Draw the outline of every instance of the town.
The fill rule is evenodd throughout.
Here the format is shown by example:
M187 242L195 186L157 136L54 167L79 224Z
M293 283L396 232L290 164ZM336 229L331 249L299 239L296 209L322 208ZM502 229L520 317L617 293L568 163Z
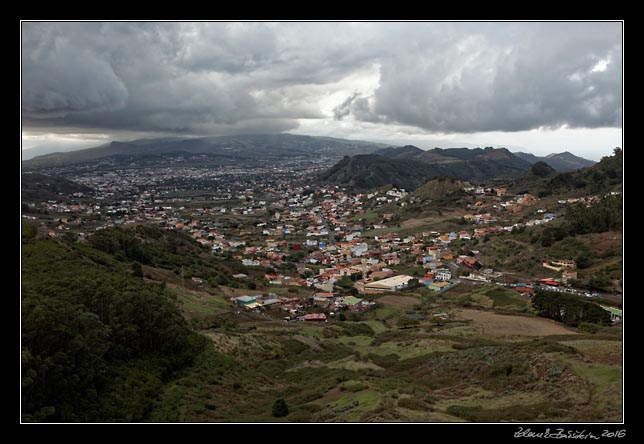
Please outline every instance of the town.
M600 293L570 286L577 280L576 263L572 258L543 257L542 264L547 276L527 276L492 267L482 259L476 245L496 236L553 221L566 206L576 202L593 205L602 198L595 195L546 202L529 193L509 196L505 187L462 186L466 203L437 228L430 225L402 227L395 213L400 209L422 204L414 193L392 187L365 193L353 194L337 186L314 185L310 180L331 162L296 160L261 167L223 166L216 168L185 167L178 158L177 165L160 168L142 167L112 170L100 164L93 167L67 167L63 173L72 180L95 190L62 195L56 200L23 202L23 217L36 223L41 234L54 238L65 236L82 241L94 231L110 227L152 224L168 229L185 232L215 255L238 261L250 271L233 276L240 285L263 291L228 298L240 309L265 312L288 320L325 321L337 310L365 311L375 306L369 296L421 286L440 294L462 283L498 285L514 288L520 296L529 299L536 285L552 290L595 297ZM306 297L298 290L298 297L277 297L270 289L275 286L297 288L310 291ZM203 276L189 276L194 284L204 286ZM621 312L610 309L615 320L621 318ZM59 169L52 168L51 174L62 174Z
M20 423L481 423L544 424L571 437L586 436L564 424L596 424L605 437L624 437L623 186L623 21L270 21L129 21L19 20L21 49L20 302Z

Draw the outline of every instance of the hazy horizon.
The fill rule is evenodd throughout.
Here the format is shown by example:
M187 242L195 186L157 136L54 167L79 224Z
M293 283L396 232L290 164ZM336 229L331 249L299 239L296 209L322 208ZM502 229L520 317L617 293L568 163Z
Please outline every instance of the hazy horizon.
M539 157L560 153L567 151L575 155L589 160L598 161L604 156L611 155L615 146L606 149L604 153L599 153L595 156L587 155L582 151L564 147L558 150L532 150L526 147L516 146L506 144L490 143L484 143L476 144L460 141L454 141L446 142L435 139L417 140L378 140L350 139L376 143L389 144L392 146L398 146L413 145L419 148L426 150L437 148L447 149L452 148L483 148L489 146L496 148L506 148L513 153L520 152L529 153ZM55 153L60 153L95 148L110 142L117 141L123 142L135 140L139 138L127 138L129 139L109 140L101 139L77 140L58 142L52 145L36 145L28 147L23 146L22 153L22 160L28 160L38 156ZM292 132L282 134L310 135ZM140 137L154 139L155 137ZM199 137L208 137L201 134Z

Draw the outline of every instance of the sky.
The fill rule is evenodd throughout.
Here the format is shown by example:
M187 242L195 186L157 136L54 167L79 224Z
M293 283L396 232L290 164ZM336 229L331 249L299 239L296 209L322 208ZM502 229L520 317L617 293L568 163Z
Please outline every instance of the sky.
M21 23L21 95L23 159L54 151L66 151L96 146L115 140L172 136L187 137L240 134L288 133L335 137L432 148L501 146L538 155L567 151L594 161L611 154L614 147L622 146L622 22L30 22Z

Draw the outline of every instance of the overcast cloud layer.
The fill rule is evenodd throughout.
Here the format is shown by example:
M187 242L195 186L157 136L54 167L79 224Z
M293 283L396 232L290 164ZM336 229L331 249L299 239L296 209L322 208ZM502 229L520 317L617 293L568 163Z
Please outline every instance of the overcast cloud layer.
M22 103L24 131L62 133L148 133L198 135L279 132L310 128L319 133L326 128L335 136L356 129L355 139L369 137L365 128L429 135L527 131L536 129L579 128L620 128L622 124L622 23L22 23Z

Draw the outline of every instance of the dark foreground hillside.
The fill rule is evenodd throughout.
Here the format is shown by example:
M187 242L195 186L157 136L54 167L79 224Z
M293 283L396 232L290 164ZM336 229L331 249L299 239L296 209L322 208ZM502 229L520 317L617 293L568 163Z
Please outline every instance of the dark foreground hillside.
M173 295L163 285L144 282L140 277L134 277L129 262L120 262L114 256L81 244L39 239L25 239L22 252L22 417L24 421L70 422L87 421L140 421L146 418L161 387L175 371L190 364L204 346L204 338L190 330Z

